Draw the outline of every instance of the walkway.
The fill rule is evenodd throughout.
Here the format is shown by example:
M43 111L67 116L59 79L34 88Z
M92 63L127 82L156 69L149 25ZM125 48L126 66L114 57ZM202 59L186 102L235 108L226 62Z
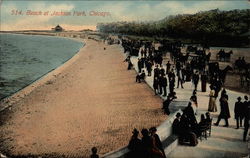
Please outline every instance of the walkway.
M243 127L237 130L235 121L234 116L234 104L236 100L237 102L237 97L241 96L242 98L245 94L233 91L227 90L227 93L229 97L229 105L231 117L229 120L229 128L223 127L225 121L221 121L219 126L212 126L212 135L207 140L199 141L199 143L196 147L184 146L179 145L179 146L167 156L170 158L182 158L180 157L186 158L190 157L195 158L204 158L229 157L234 158L247 156L249 153L247 143L242 141L243 135ZM175 109L182 108L188 105L181 105L180 102L188 102L194 88L191 82L186 82L184 85L184 89L178 88L180 89L174 89L177 95L177 99L170 105L170 110ZM209 97L209 85L207 85L207 92L201 92L201 87L200 82L197 89L198 108L197 121L200 122L200 115L207 112ZM218 116L220 111L220 104L217 98L217 104L218 112L214 113L210 113L213 118L213 123L216 122ZM152 89L153 83L153 70L151 77L146 76L146 81ZM138 72L137 63L137 57L132 57L131 60L137 72ZM164 69L166 63L170 56L166 56L164 62ZM167 99L165 98L161 96L163 99ZM147 71L145 70L145 71L147 75ZM174 107L178 106L178 108Z

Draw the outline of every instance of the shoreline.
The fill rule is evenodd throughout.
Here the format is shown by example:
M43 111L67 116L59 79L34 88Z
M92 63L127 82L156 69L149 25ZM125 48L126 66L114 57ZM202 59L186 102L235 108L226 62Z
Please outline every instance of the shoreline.
M103 130L103 138L98 138L93 143L101 149L100 154L107 153L125 145L129 139L132 128L136 128L140 129L144 127L156 126L162 123L167 118L162 114L161 107L162 102L159 97L155 97L148 85L142 84L136 84L134 80L135 75L135 71L126 71L127 64L122 62L124 60L120 49L116 45L110 46L91 40L86 40L85 46L67 62L29 86L7 99L6 105L11 108L5 108L7 114L2 115L4 125L0 125L0 132L8 134L1 139L6 139L0 148L3 149L7 142L12 144L17 143L19 144L12 147L19 148L20 140L24 139L22 147L27 149L20 153L20 149L16 149L13 156L18 152L18 155L25 155L30 152L35 156L43 155L52 153L63 154L69 150L67 148L61 149L62 143L50 147L53 143L61 140L74 141L79 143L74 143L77 148L72 151L75 155L72 156L77 158L77 154L86 156L89 151L90 147L84 148L80 153L78 146L86 147L82 142L80 137L75 140L68 139L67 136L63 136L59 139L60 134L53 137L53 140L45 138L52 135L41 132L34 128L38 125L45 126L45 131L48 127L52 128L63 128L64 123L60 123L55 126L54 122L69 121L90 121L91 119L81 120L85 117L93 117L103 124L98 125L99 128L93 130L92 124L86 123L81 125L79 130L68 132L80 136L79 132L83 130L91 133L95 131L98 133L103 129L107 121L108 128ZM107 73L109 75L101 79L105 83L97 82L99 87L109 87L112 89L99 93L102 94L106 93L110 99L107 103L100 100L106 99L100 97L96 98L95 92L88 91L88 93L84 93L84 89L79 88L88 85L83 82L81 77L87 77L78 73L85 70L85 66L89 65L88 68L95 70L92 62L96 61L110 65L122 65L116 68L117 72L111 73L113 68L108 67ZM85 114L87 110L82 111L84 107L79 107L79 105L84 104L85 100L88 102L92 97L94 105L96 101L102 104L111 104L112 107L102 109L98 108L89 114ZM33 128L33 133L40 133L39 137L39 141L35 143L30 140L24 140L29 138L19 138L23 131L30 132ZM47 141L50 142L47 149L39 147L38 152L33 152L36 146ZM114 137L118 140L111 143L105 142L109 136ZM29 122L30 129L24 129L19 126L26 126L25 122ZM71 129L73 130L76 127L73 127L60 130L61 134ZM94 117L96 113L100 113L100 110L104 110L101 114L105 114L103 119L100 115ZM15 135L6 133L6 129L10 130L15 131ZM92 130L84 129L82 125L85 125ZM14 143L7 138L14 137ZM84 63L82 60L83 56L88 62ZM117 92L116 88L117 86L122 86ZM76 94L68 94L68 90ZM138 119L136 122L130 119L134 118ZM117 125L113 122L121 120ZM115 125L116 130L109 127ZM29 134L25 136L33 137L33 134ZM98 49L97 55L92 54ZM83 95L90 95L84 99ZM140 97L144 102L138 101ZM114 115L114 117L110 117L105 115ZM48 123L40 123L38 122L45 121ZM74 90L74 86L80 87ZM80 110L75 111L76 106ZM119 78L114 78L117 74ZM106 114L106 110L111 111ZM43 116L42 118L36 118L39 116ZM84 140L89 138L84 136ZM103 50L104 45L107 49ZM121 76L116 73L122 73ZM51 122L45 120L51 119ZM32 122L36 124L31 126ZM96 73L90 70L91 73ZM56 103L57 99L60 102ZM95 107L90 106L90 109ZM28 142L32 145L27 145ZM125 132L127 134L120 134ZM116 84L110 87L110 85ZM118 113L114 112L118 110ZM50 115L45 117L44 115ZM18 130L19 128L24 130ZM66 113L62 110L67 111ZM119 91L124 91L124 93ZM58 98L53 98L57 96ZM69 102L71 100L74 102ZM119 109L114 109L119 107Z
M19 91L21 91L29 87L32 88L29 90L28 88L28 93L23 94L23 96L17 96L17 100L14 101L10 106L18 102L24 98L31 93L32 93L33 90L39 89L39 87L45 86L51 82L53 83L57 78L58 77L60 77L61 73L64 70L72 64L74 64L74 63L78 58L74 57L77 55L78 55L79 58L80 54L77 53L81 53L81 50L85 48L86 47L89 40L82 40L86 42L85 43L84 47L81 48L74 56L58 67L50 72L43 76L39 79L32 83L32 84L21 90ZM230 90L231 92L236 93L240 93L238 92L240 91ZM80 40L82 39L71 38L69 39L76 40ZM149 85L147 83L146 87L147 85L150 89L152 91ZM246 93L240 92L242 95ZM74 61L70 62L70 61L74 59ZM65 65L66 63L66 67L62 67ZM0 105L1 107L1 103L2 104L0 100ZM122 52L118 52L121 53L123 56ZM70 37L66 37L64 38L68 38ZM1 108L0 111L1 113ZM16 99L15 97L14 99ZM6 108L8 108L7 106ZM116 150L115 148L114 150ZM71 63L68 63L69 62ZM40 81L41 80L43 81ZM118 147L117 148L118 150Z
M67 37L53 36L52 37L62 38L66 38L72 40L77 41L82 43L82 47L71 57L62 63L62 64L55 68L43 74L35 80L33 81L29 84L17 91L12 94L13 95L7 96L5 97L0 100L0 112L11 106L13 104L17 102L27 95L29 95L32 91L41 86L46 84L46 83L51 81L57 77L57 76L61 74L59 73L65 69L65 68L74 63L74 62L79 56L78 54L83 50L86 45L86 40L82 39L71 38ZM50 35L31 34L22 34L20 33L16 35L33 35L44 36L48 36ZM7 33L10 34L17 34L15 33ZM8 104L6 105L4 107L4 104Z

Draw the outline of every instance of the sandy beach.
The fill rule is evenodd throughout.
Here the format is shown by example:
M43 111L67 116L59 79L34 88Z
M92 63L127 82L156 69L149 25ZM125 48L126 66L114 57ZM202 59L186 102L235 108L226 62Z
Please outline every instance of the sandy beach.
M123 62L124 57L119 46L114 44L110 46L90 40L85 40L86 45L71 59L61 67L43 77L43 78L14 95L0 104L0 108L7 106L11 106L0 112L0 151L6 154L14 156L41 155L50 157L54 156L79 157L89 157L91 147L96 146L101 154L114 150L127 144L130 138L133 128L141 129L159 125L166 118L161 109L162 101L158 96L154 96L153 92L147 84L143 83L140 84L135 82L135 78L136 72L133 70L127 71L127 63Z

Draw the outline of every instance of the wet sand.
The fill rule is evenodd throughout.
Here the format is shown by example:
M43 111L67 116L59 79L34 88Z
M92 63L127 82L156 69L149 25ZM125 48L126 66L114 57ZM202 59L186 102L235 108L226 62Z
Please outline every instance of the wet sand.
M64 155L67 157L89 157L91 147L96 146L101 154L114 150L127 144L130 138L133 128L141 129L159 125L167 117L161 111L162 101L158 96L154 96L153 91L144 83L139 84L135 82L135 76L136 74L134 70L127 71L127 63L123 62L124 58L118 45L109 46L87 39L86 44L75 57L61 67L25 89L16 94L5 102L0 104L1 108L11 103L11 106L0 113L0 151L14 156L21 155L25 156L30 155L38 156L41 155L51 157L54 155L56 157ZM106 50L102 49L106 46Z

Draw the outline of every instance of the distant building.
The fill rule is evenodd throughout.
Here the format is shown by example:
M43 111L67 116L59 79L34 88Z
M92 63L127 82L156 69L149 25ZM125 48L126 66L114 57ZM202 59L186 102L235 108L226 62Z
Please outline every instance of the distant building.
M58 25L54 28L52 28L53 31L60 32L64 30L60 25Z

